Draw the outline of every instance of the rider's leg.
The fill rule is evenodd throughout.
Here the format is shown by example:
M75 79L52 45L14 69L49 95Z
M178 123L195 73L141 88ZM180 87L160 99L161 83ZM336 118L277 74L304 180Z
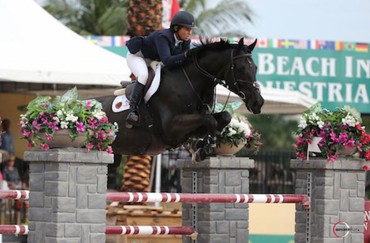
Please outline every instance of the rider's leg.
M148 72L147 65L144 59L140 53L134 54L128 53L127 57L127 63L130 69L137 78L137 82L135 84L130 100L130 106L129 113L126 119L126 127L129 128L139 125L140 119L138 108L140 104L144 94L144 88L148 78Z

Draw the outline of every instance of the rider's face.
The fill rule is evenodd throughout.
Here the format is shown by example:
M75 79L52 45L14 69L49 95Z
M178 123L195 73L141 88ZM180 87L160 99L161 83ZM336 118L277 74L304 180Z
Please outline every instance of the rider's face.
M177 33L178 34L178 38L182 40L182 41L186 41L190 40L192 33L192 29L190 27L186 27L184 26L180 28Z

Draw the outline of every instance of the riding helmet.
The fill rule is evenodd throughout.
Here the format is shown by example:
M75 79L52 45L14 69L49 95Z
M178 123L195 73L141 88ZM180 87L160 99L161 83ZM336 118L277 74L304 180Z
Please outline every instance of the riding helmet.
M194 16L188 12L184 11L178 11L173 17L171 23L170 28L172 28L177 25L179 26L183 26L192 28L195 27L195 23Z

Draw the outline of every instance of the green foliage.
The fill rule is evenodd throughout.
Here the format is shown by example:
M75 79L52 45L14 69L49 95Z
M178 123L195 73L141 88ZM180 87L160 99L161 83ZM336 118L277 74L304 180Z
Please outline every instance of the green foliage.
M76 1L60 0L49 0L47 4L43 8L75 32L81 35L124 35L127 31L127 0L80 0Z
M219 4L212 8L207 8L206 0L191 0L181 4L188 11L194 14L197 26L196 33L208 37L217 37L221 36L224 37L247 36L247 32L246 25L252 22L253 11L250 8L245 0L224 0L219 2Z

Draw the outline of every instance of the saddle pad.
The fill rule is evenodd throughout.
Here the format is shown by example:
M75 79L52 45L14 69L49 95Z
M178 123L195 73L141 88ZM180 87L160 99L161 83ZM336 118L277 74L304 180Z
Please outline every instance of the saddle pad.
M126 95L122 95L115 97L115 98L112 103L112 111L115 112L115 113L124 111L129 109L129 101L126 97Z
M148 102L149 100L158 89L160 81L161 73L161 64L158 64L155 70L155 76L151 85L144 97L145 102ZM129 101L126 96L127 95L120 95L116 97L112 103L112 111L116 113L124 111L129 109Z

